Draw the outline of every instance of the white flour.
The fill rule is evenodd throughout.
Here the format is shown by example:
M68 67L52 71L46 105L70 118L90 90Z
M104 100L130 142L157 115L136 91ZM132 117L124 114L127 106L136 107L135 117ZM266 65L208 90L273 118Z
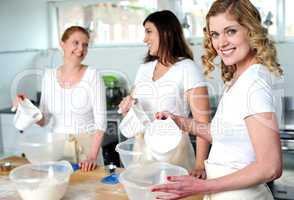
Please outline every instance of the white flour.
M42 199L43 200L60 200L64 195L67 189L68 182L62 182L58 180L55 178L47 178L49 179L45 179L37 186L39 187L31 188L19 189L18 191L23 200L38 200Z
M7 176L0 176L0 199L3 200L20 200L20 199L17 194L17 192L15 188L13 183L11 182Z

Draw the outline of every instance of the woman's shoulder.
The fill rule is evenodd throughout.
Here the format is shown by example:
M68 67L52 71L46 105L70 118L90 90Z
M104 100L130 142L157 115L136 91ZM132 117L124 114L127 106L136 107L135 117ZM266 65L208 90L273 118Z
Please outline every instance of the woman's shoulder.
M154 66L157 61L158 60L153 60L155 61L150 61L145 63L141 63L139 67L141 69L147 69L153 66Z
M56 72L57 70L57 68L45 68L44 70L44 74L52 74Z
M91 66L87 66L85 73L85 79L88 80L93 80L94 78L97 79L97 78L100 79L102 78L102 74L103 74L101 70L98 69Z
M50 79L48 78L52 79L52 77L56 76L56 74L57 68L45 68L43 72L43 77L46 79Z
M195 68L199 67L194 60L188 58L185 58L181 59L175 63L176 66L180 66L186 68L193 68L197 67Z
M140 64L139 68L138 69L137 74L140 73L144 73L144 74L149 72L153 72L153 67L156 65L157 61L158 60L153 60L155 61L148 61L150 62Z
M174 64L178 70L183 70L189 73L189 72L194 73L200 73L202 74L201 68L199 64L198 64L193 60L186 58L180 60Z
M245 76L243 77L242 78L240 87L242 87L244 92L245 90L252 91L257 90L262 88L266 88L270 89L271 88L277 83L278 83L278 78L273 75L265 65L259 64L254 64L246 72Z
M275 78L274 76L265 65L261 64L253 64L248 71L248 73L246 75L246 79L254 82L259 81L264 81L268 83L271 83Z
M89 74L94 74L98 72L98 69L95 68L91 66L85 66L86 68L86 72Z

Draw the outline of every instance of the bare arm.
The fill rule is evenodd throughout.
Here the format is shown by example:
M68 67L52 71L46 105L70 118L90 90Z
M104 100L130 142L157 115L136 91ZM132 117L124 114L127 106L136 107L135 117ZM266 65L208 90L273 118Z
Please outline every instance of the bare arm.
M282 170L282 158L278 127L274 113L260 113L246 118L245 122L247 126L252 144L256 155L256 161L242 169L228 175L219 178L207 180L203 180L192 177L185 176L181 177L169 177L169 180L176 183L172 183L154 187L152 191L160 191L170 193L170 194L161 199L171 200L169 199L178 199L195 194L200 194L215 193L245 188L273 180L281 176Z
M208 123L210 119L209 103L209 99L208 92L206 87L201 87L193 89L192 89L187 92L187 97L193 116L193 117L196 121L204 123ZM196 152L196 156L195 169L193 173L192 171L192 175L195 175L196 177L205 178L204 167L204 160L206 160L208 156L209 146L209 142L208 142L203 139L199 137L197 137Z
M89 155L88 154L88 158L95 160L96 160L99 154L99 151L103 140L104 134L104 132L99 130L95 133L91 147L91 151Z
M271 181L281 176L282 172L282 158L281 147L278 128L275 115L274 113L261 113L246 118L245 120L253 147L256 155L256 161L251 164L243 169L236 172L232 174L217 179L211 180L210 184L212 192L217 192L237 189L244 188L254 185Z
M44 113L42 119L35 123L38 125L42 127L46 125L45 118L44 117Z
M93 140L91 146L91 150L87 156L87 159L80 162L80 164L79 164L82 171L90 171L95 169L97 165L96 163L99 153L100 148L103 140L104 132L99 130L97 130L97 131L94 135Z
M176 115L174 115L168 112L159 112L155 114L156 119L165 119L169 117L175 121L175 122L181 130L182 130L193 135L198 136L210 143L211 143L212 140L210 130L210 123L204 123L198 122L194 119L192 119Z

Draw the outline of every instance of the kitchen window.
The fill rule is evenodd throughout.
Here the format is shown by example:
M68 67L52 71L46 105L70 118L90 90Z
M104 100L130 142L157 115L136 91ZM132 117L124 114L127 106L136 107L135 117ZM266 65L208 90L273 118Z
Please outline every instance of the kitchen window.
M292 0L285 0L285 34L286 38L292 39L294 42L294 23L293 18L294 20L294 14L293 10L294 6L294 1Z
M108 44L143 43L144 31L142 23L146 16L157 9L157 0L126 0L114 1L106 0L102 1L96 0L92 0L89 4L82 1L72 1L54 2L54 7L56 16L57 30L57 38L60 38L65 29L73 25L79 25L87 28L91 35L91 39L90 44L93 46Z
M186 36L194 38L198 38L203 37L203 28L205 25L205 17L210 7L214 0L182 0L182 9L184 16L184 25ZM277 11L276 7L277 1L275 0L267 1L269 0L250 0L258 9L261 15L263 22L264 26L268 28L270 34L274 36L277 31L277 21L276 23L277 15ZM288 0L292 1L293 4L293 0Z
M203 35L202 31L205 24L205 16L214 0L78 0L58 1L52 0L49 5L51 16L51 27L50 31L52 47L57 47L59 42L58 39L67 27L74 25L80 25L88 28L91 34L91 46L134 45L142 44L144 36L144 30L142 24L143 21L148 14L157 10L169 9L176 13L182 24L186 38L192 43L201 43ZM271 36L277 41L283 41L294 40L294 21L293 23L294 14L291 9L294 5L294 0L250 0L259 10L262 18L263 24L268 30Z

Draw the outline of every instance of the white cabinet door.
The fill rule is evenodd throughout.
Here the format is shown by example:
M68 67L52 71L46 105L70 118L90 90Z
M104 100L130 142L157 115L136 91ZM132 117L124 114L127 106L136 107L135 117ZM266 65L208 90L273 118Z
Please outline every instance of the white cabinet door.
M39 127L39 126L35 124L33 125L22 133L21 133L14 127L13 120L14 114L1 114L0 117L1 118L0 125L1 128L0 133L0 151L2 151L7 154L13 154L20 155L22 152L19 144L21 135L27 133L40 134L45 132L48 131L48 128Z
M18 153L20 152L19 145L19 138L20 134L13 125L13 114L1 114L1 142L2 146L1 150L6 154L14 153Z

